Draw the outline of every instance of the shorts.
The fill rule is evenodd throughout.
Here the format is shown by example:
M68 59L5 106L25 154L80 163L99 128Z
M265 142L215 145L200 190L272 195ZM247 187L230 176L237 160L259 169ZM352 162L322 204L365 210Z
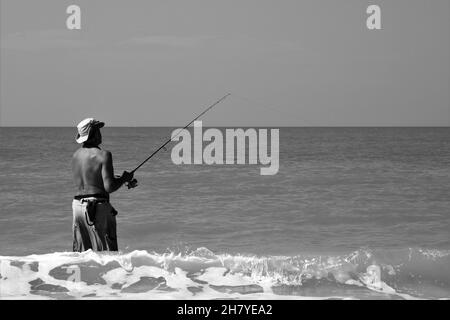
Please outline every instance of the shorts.
M118 251L116 227L116 219L115 215L117 213L108 201L95 204L95 217L94 221L91 221L87 213L86 208L89 200L102 200L90 197L79 200L74 199L72 203L73 215L73 252L81 252L90 249L97 251Z

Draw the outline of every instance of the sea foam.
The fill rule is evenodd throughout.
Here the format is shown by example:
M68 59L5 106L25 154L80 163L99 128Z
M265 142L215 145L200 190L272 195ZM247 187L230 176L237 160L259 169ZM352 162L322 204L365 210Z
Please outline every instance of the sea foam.
M343 255L254 256L246 255L215 254L206 248L199 248L187 253L160 253L138 250L127 253L97 253L90 250L82 253L60 252L19 257L15 256L0 256L0 299L224 299L431 299L450 299L450 273L449 269L450 251L417 249L385 250L362 249Z

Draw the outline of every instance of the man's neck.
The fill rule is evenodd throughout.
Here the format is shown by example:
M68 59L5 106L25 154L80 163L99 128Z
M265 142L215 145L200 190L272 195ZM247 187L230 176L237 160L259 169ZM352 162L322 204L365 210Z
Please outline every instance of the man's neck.
M95 148L100 149L99 145L93 144L89 144L85 143L81 146L84 148Z

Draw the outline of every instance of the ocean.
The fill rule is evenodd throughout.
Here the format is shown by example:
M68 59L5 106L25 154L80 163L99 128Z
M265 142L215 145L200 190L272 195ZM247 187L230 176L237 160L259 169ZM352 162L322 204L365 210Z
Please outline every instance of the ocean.
M123 188L111 195L111 202L117 211L119 253L72 253L72 219L71 202L76 190L71 177L71 156L77 147L74 128L2 128L0 132L0 299L82 298L91 299L220 299L450 299L450 128L314 128L280 128L280 167L277 175L260 176L260 165L174 165L170 159L171 147L154 157L134 174L140 185L134 189ZM116 174L133 169L166 139L174 128L112 128L104 127L102 148L112 151Z

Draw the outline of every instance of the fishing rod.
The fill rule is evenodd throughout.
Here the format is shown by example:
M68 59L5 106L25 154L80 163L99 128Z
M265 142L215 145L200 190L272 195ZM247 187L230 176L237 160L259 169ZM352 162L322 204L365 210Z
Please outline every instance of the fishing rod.
M213 108L215 106L224 100L229 96L232 94L228 93L207 108L197 116L185 126L181 129L172 137L171 137L148 157L138 165L135 169L131 171L132 174L136 171L149 160L155 155L169 143L171 142L173 138L177 137L180 133L181 131L185 129L207 112Z

